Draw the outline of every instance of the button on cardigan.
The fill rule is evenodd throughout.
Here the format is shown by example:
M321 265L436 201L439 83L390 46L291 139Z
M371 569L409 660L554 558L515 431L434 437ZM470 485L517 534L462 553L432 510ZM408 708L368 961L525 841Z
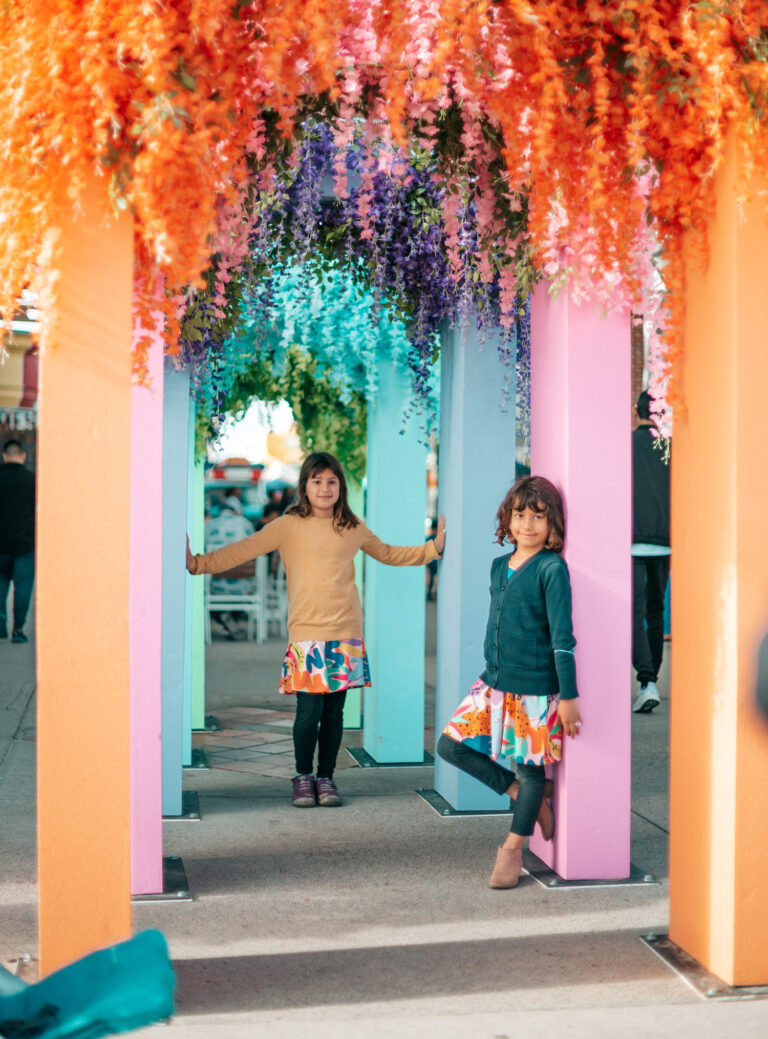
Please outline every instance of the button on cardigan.
M572 629L570 580L566 564L559 554L544 549L526 561L511 576L507 570L512 553L498 557L491 566L491 603L484 647L486 666L481 678L490 687L522 695L550 695L559 693L563 700L578 697L573 653L576 643Z
M355 581L354 558L358 550L387 565L423 565L439 556L433 540L414 546L392 546L379 539L362 521L355 527L335 530L332 519L286 514L271 522L258 532L240 541L204 554L194 555L189 568L192 574L223 572L268 552L278 550L285 566L289 603L288 629L290 641L318 640L323 641L363 637L362 609Z

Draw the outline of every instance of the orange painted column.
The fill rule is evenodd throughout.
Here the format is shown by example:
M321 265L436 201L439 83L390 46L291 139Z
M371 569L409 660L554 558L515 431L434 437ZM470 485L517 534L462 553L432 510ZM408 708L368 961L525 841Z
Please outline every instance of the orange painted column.
M768 852L768 817L763 804L768 782L768 724L755 713L754 698L757 648L768 625L768 482L766 478L766 434L768 430L768 294L764 285L768 268L768 230L761 201L738 205L740 160L733 142L717 184L717 213L710 227L711 258L706 272L689 263L686 291L685 356L682 386L687 410L675 417L672 464L672 602L670 938L720 978L733 985L768 984L768 906L763 883Z
M43 350L39 417L37 567L39 941L41 973L47 974L91 951L130 936L129 685L129 538L131 454L131 368L133 264L132 220L125 215L107 224L106 181L94 179L88 187L81 214L73 220L69 203L62 204L60 281L56 285L60 318Z

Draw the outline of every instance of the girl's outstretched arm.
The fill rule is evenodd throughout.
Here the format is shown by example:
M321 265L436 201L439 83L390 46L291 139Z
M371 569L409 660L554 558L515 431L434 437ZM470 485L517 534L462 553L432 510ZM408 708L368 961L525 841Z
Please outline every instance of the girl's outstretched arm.
M411 546L394 546L384 542L368 529L365 524L361 524L362 528L363 539L360 546L363 552L380 562L394 566L417 565L423 565L439 557L441 550L438 544L438 538L440 534L440 525L435 538L420 544ZM442 529L442 539L443 545L445 540L444 518L441 517Z
M284 517L280 517L267 525L260 531L247 537L204 554L192 554L187 539L187 569L191 574L220 573L234 568L259 556L279 548L284 530Z

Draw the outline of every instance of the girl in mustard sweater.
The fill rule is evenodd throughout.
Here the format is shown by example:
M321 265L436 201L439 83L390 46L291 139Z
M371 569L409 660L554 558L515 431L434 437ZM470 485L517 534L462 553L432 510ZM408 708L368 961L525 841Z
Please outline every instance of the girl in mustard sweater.
M342 800L332 779L343 731L343 708L347 689L371 685L363 635L362 607L355 583L354 558L358 550L387 565L423 565L441 556L445 540L444 517L440 518L436 539L415 546L399 547L382 543L348 507L345 475L337 459L326 452L312 453L303 464L299 478L297 503L260 531L240 541L205 554L193 555L187 545L187 568L191 574L220 573L278 549L285 567L289 606L289 645L282 664L281 693L296 694L297 708L293 731L296 765L291 804L298 807L337 806ZM318 765L315 777L314 762L316 747L318 751Z

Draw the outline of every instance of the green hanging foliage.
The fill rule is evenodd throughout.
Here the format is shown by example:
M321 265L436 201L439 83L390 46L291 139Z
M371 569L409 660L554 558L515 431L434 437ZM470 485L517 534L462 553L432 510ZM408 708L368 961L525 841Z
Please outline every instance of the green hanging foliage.
M362 482L366 468L366 435L367 413L363 392L346 390L342 402L339 389L309 353L294 346L288 348L277 367L271 354L261 355L252 362L246 371L236 377L229 397L221 409L237 416L243 413L254 399L273 404L285 399L288 403L295 418L302 448L305 453L321 450L330 452L338 458L348 476L358 483ZM211 440L216 436L213 420L201 413L198 418L198 439Z

